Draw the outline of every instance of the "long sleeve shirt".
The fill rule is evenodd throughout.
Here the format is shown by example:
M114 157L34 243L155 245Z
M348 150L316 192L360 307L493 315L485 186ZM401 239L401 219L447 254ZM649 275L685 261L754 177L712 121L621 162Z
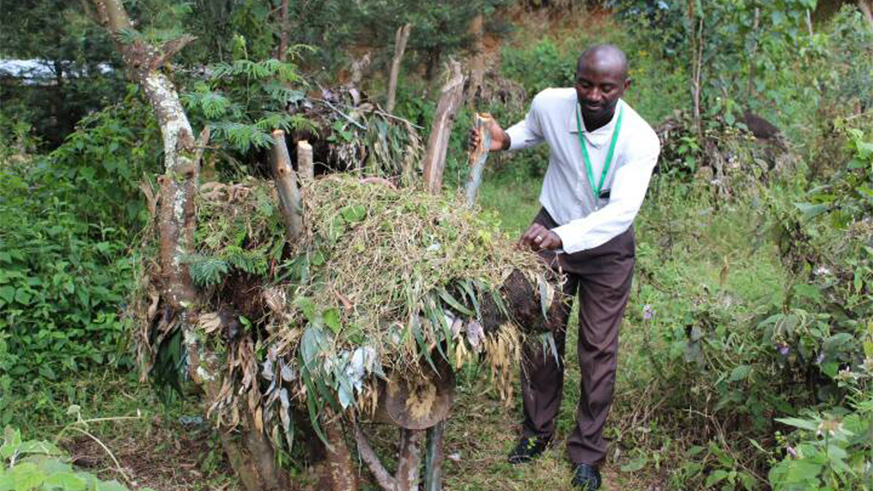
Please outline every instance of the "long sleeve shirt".
M540 196L541 204L559 225L552 230L562 239L564 253L572 253L596 247L623 233L630 227L643 202L660 150L659 140L653 129L624 100L619 100L615 114L608 124L593 131L586 130L582 121L582 135L585 140L595 181L599 183L620 110L624 113L613 157L601 193L609 191L609 198L594 197L592 185L588 180L579 139L576 114L577 98L574 88L551 88L541 92L534 98L526 118L508 129L511 142L510 150L519 150L547 142L550 149L549 163Z

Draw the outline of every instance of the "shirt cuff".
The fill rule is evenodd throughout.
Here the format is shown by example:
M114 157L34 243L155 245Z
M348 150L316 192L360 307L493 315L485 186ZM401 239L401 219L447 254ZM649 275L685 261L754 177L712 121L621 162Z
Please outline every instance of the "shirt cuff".
M564 252L570 254L586 249L584 242L584 240L573 240L573 238L579 234L572 229L573 227L568 224L553 228L551 231L558 235L562 242L562 248Z
M517 125L515 125L504 131L510 137L510 146L507 150L509 151L518 150L522 145L524 141L524 136L525 131Z

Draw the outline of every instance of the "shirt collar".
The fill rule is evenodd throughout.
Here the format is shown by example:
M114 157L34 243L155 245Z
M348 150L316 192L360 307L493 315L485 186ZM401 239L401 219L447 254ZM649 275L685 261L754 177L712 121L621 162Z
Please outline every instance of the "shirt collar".
M612 131L616 124L620 106L624 103L622 99L619 99L613 116L609 122L605 125L590 133L585 127L584 118L581 119L584 134L589 135L599 135L603 133L611 134ZM573 97L573 104L569 116L567 125L571 133L578 133L577 126L576 113L578 105L577 99Z

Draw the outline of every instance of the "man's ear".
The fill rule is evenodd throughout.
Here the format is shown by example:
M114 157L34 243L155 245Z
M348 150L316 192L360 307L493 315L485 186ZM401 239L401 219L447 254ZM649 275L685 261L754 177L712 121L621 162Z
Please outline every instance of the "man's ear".
M624 84L624 89L625 91L629 89L631 87L632 83L632 79L629 77L627 77Z

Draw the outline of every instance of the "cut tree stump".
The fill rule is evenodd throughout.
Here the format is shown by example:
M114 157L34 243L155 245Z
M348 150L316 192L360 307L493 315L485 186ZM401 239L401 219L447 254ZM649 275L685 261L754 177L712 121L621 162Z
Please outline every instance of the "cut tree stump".
M314 174L313 151L312 146L305 140L300 140L297 144L297 152L298 174L301 181L305 181L314 179Z
M433 193L439 193L441 189L446 156L446 152L455 116L462 102L465 77L461 70L461 65L452 59L449 63L449 78L443 87L434 117L431 132L428 139L424 161L424 179L426 188Z
M286 224L286 236L289 244L294 244L303 232L302 202L296 173L293 169L285 140L285 134L283 130L277 129L272 132L273 143L271 163L280 203L280 210Z

